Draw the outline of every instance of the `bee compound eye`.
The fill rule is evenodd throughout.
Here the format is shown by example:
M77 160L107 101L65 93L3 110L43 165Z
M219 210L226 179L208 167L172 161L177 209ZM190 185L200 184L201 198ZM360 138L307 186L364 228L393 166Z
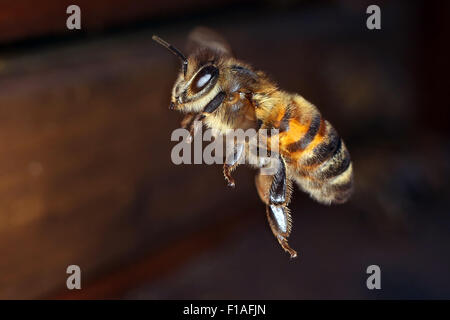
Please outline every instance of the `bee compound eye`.
M213 79L217 76L218 72L217 68L213 66L206 66L199 72L197 74L192 82L191 89L194 93L198 93L199 92L207 86L211 81Z

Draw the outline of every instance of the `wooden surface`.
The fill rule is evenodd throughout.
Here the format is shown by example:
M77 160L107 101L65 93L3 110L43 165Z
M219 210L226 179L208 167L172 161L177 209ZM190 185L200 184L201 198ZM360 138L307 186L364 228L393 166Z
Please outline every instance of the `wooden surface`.
M0 272L9 275L1 279L0 297L26 298L39 296L65 284L65 268L70 264L79 264L86 275L107 264L135 254L141 249L152 250L188 231L199 222L205 223L215 217L215 212L203 213L214 205L232 198L238 201L233 193L224 193L226 187L219 167L201 168L197 166L177 167L170 161L170 149L176 142L170 143L170 132L177 127L181 116L168 110L167 106L174 67L170 58L145 35L133 39L102 41L87 45L56 48L44 52L3 60L4 68L0 76L0 124L1 128L0 144L3 155L0 160L0 253L5 259L0 259ZM160 78L153 75L167 73L166 77Z

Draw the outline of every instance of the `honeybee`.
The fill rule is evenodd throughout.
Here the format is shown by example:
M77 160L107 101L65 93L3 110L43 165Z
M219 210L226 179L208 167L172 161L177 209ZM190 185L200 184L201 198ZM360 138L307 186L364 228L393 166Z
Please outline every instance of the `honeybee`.
M234 58L229 45L223 38L212 30L200 27L190 32L189 41L192 52L187 58L180 50L155 35L153 39L176 55L182 61L182 67L173 87L170 108L186 113L181 126L193 130L192 126L195 121L201 121L206 127L222 131L229 129L277 129L279 145L277 157L279 164L275 173L271 175L263 175L260 168L255 180L258 195L266 206L266 214L271 230L281 246L293 259L298 253L288 245L288 240L292 227L292 221L288 207L292 192L292 182L318 202L325 204L342 203L348 200L353 190L353 171L349 153L344 143L332 125L322 117L318 109L298 94L283 91L261 71L253 69L250 65ZM243 144L236 146L231 162L224 163L223 170L224 176L229 186L234 187L236 183L230 173L236 168L243 153Z

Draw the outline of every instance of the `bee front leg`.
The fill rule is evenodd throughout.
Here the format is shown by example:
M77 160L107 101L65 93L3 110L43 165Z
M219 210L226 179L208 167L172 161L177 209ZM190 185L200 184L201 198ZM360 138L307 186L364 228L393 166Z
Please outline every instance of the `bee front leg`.
M186 129L190 128L192 124L194 119L197 114L193 113L187 113L183 118L180 124L181 126L181 128Z
M284 161L280 156L280 164L276 173L272 176L259 173L256 177L256 185L258 193L261 199L266 205L266 213L269 224L273 233L284 250L290 254L291 258L295 258L297 256L297 252L289 246L288 241L292 226L292 223L288 208L287 206L289 202L291 194L290 182L286 176L286 169Z
M231 172L239 165L239 161L243 155L245 148L245 143L239 143L235 145L234 144L233 150L231 155L227 155L226 160L223 166L223 172L225 179L227 182L229 187L235 187L235 182L232 176L231 177Z
M197 129L196 125L195 125L197 121L201 121L204 119L204 115L200 113L199 114L193 113L189 113L182 119L181 124L181 128L189 130L189 134L188 141L189 143L192 142L193 138L195 135Z

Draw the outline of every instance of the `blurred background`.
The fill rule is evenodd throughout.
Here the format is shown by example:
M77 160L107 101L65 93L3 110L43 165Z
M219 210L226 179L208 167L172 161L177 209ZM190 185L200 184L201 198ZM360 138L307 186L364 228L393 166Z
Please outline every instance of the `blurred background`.
M450 298L450 166L448 73L449 1L380 1L382 30L366 29L366 9L373 1L244 1L222 0L106 1L26 0L0 2L0 299L49 299L307 299ZM171 132L179 126L182 115L167 109L171 88L179 68L178 60L150 40L154 33L183 49L190 29L199 25L214 28L228 39L237 57L268 73L285 90L297 92L316 105L343 137L352 155L356 182L355 196L345 205L324 207L296 189L291 206L294 225L289 244L299 252L298 259L290 260L273 237L254 186L254 171L243 166L236 171L236 190L227 188L219 165L175 165L170 161ZM80 265L82 272L82 290L66 290L67 265ZM81 30L66 29L66 7L73 3L81 7ZM381 266L381 290L366 289L366 268L373 264Z

